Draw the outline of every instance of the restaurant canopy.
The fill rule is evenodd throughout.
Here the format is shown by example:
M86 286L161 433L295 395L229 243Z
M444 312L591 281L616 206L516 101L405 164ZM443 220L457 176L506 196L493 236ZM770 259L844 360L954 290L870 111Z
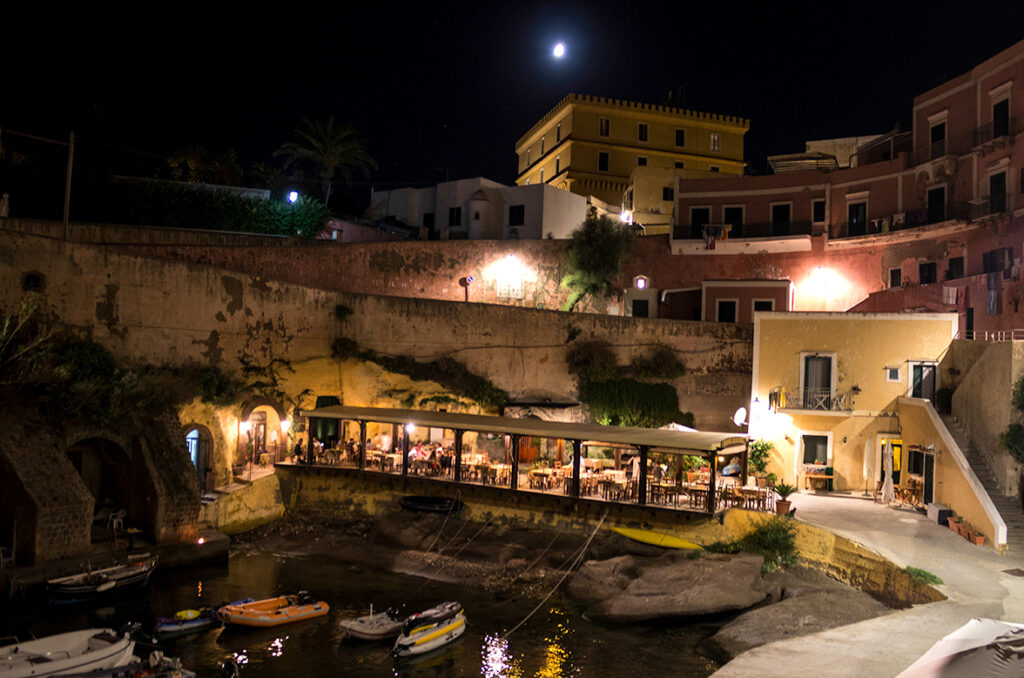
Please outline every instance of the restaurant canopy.
M302 410L300 414L307 417L406 425L457 430L507 434L555 439L585 441L589 444L627 445L638 448L642 446L652 451L682 452L705 457L740 453L746 449L747 436L743 434L718 432L683 431L570 423L535 419L523 419L456 413L399 409L344 406L338 405L309 410Z

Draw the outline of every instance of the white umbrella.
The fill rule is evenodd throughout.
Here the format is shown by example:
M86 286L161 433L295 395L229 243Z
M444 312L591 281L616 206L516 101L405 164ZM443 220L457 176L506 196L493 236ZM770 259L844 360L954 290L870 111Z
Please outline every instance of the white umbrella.
M976 618L940 640L911 666L899 674L898 678L1014 678L1024 674L1024 625L983 618Z
M893 473L893 450L891 441L887 441L883 453L883 466L885 475L881 495L882 502L887 505L891 504L895 500L895 496L892 473Z

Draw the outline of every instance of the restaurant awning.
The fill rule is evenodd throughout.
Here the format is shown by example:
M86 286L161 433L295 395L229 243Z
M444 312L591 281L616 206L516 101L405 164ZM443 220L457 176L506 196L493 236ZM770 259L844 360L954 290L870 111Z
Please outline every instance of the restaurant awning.
M301 416L405 425L410 423L416 426L480 432L501 433L555 439L576 440L613 445L646 446L652 450L681 451L702 456L737 453L745 449L747 438L745 434L697 431L681 431L571 423L533 419L523 419L456 413L399 409L339 406L300 411Z

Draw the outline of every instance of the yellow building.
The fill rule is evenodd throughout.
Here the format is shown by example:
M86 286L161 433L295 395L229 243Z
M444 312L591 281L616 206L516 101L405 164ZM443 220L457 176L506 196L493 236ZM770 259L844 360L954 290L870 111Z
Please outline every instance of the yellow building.
M1006 526L933 406L937 392L942 388L940 365L958 331L958 317L956 313L918 314L795 313L763 312L755 313L750 426L750 437L774 443L769 470L801 490L825 490L872 497L885 474L883 456L887 444L893 445L893 480L899 492L915 492L921 503L943 502L984 532L993 546L1006 542Z
M582 195L593 196L609 204L671 216L674 176L691 177L743 174L743 138L750 125L746 119L633 102L569 94L527 132L516 144L518 163L517 185L545 183ZM651 170L634 174L637 167Z

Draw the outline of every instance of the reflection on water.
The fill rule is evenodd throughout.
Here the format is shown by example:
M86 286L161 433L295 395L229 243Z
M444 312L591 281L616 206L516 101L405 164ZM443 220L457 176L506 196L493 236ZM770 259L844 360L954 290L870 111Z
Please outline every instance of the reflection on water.
M0 616L0 635L39 636L93 626L119 627L128 620L141 621L150 630L157 616L172 616L177 610L215 605L251 596L262 598L308 590L331 606L329 616L270 629L216 629L167 641L163 650L203 676L219 676L221 664L230 659L239 666L241 678L288 677L313 678L323 675L420 677L555 678L636 674L641 666L646 675L707 676L718 667L698 654L700 640L716 630L712 625L625 627L606 627L583 620L578 610L557 601L542 608L506 639L503 635L522 621L536 604L528 600L495 600L494 596L473 586L434 582L380 570L357 567L330 558L267 554L235 554L226 567L206 567L158 573L147 593L98 609L53 610L45 605L21 604ZM455 643L430 654L395 660L391 653L393 641L368 642L345 638L337 623L342 619L366 614L371 603L375 610L405 604L405 613L424 609L446 600L461 601L468 617L467 632Z

